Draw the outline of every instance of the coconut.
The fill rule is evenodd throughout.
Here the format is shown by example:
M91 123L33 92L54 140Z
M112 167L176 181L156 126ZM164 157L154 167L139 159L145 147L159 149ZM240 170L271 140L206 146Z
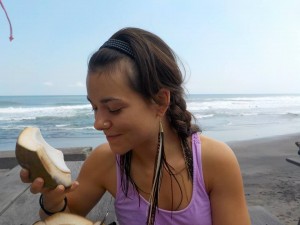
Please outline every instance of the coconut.
M48 217L43 221L38 221L33 224L34 225L56 225L60 224L67 225L100 225L100 222L93 223L93 222L81 216L69 213L57 213L53 215L49 217Z
M27 127L20 133L16 143L16 147L15 151L17 160L21 167L29 170L29 179L32 181L38 177L44 178L44 187L53 188L60 184L66 187L70 187L72 183L71 178L71 172L65 163L63 153L59 150L54 148L47 143L42 136L39 128L35 127Z

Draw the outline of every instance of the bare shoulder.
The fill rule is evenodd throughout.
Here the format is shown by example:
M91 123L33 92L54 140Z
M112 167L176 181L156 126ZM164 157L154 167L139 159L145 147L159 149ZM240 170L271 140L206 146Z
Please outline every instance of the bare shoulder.
M208 137L203 135L198 135L201 140L202 150L202 161L204 177L206 184L208 190L211 190L213 185L214 185L219 181L221 182L223 179L220 178L225 178L230 175L236 175L240 176L240 170L237 159L234 153L230 147L225 143Z
M104 143L96 147L89 155L86 160L87 163L95 163L99 165L97 166L107 166L111 164L114 164L115 160L115 154L112 152L108 143Z
M212 161L219 160L226 162L226 161L232 159L230 160L235 159L235 156L231 148L225 143L208 137L203 135L199 135L200 140L201 138L202 149L202 153L203 157L209 161L212 160Z
M111 150L108 144L106 143L101 145L100 145L93 150L87 158L84 163L81 169L79 176L79 178L83 179L88 178L95 180L94 179L103 185L107 184L106 179L108 177L112 177L109 175L114 174L116 161L115 155ZM103 176L104 173L107 176Z
M237 159L234 153L228 145L222 142L200 135L202 146L202 166L206 189L210 199L212 214L212 219L215 224L233 225L244 224L251 224L248 212L240 169Z

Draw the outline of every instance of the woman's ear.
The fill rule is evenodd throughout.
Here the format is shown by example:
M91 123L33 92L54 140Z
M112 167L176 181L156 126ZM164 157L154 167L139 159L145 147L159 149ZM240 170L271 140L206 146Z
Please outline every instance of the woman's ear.
M163 117L166 112L169 106L170 102L170 92L169 90L165 88L161 88L158 92L155 97L155 101L158 106L158 111L156 112L159 114L157 115Z

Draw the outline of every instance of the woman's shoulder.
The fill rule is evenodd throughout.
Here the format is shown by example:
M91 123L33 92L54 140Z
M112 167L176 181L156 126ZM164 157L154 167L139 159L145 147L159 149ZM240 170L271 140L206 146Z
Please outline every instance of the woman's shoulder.
M115 154L112 152L108 143L103 143L105 144L102 144L93 149L89 155L87 157L86 162L89 164L94 164L98 167L110 167L115 164Z
M202 163L204 178L206 182L207 189L211 189L213 185L217 182L221 182L228 174L233 173L233 174L240 173L240 171L237 159L232 149L225 143L209 137L205 136L201 134L199 137L201 141L201 147Z
M116 158L115 154L110 150L109 144L105 143L98 146L92 150L92 151L87 157L82 167L81 172L85 175L89 174L89 177L97 177L97 179L101 179L98 177L102 177L104 178L104 176L99 176L99 174L103 175L104 174L108 175L106 176L105 177L108 177L113 174L115 170Z
M201 141L201 147L203 154L204 154L211 157L216 157L218 158L222 153L222 156L227 155L227 154L232 155L232 149L225 143L221 141L209 137L202 134L198 134L198 136Z
M100 157L103 156L113 156L114 154L111 150L109 145L108 143L104 143L99 145L93 149L89 156L91 156L96 155Z

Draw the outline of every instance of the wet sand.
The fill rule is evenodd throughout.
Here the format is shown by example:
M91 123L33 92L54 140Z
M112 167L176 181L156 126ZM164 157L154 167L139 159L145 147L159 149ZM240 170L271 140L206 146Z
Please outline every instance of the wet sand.
M276 136L269 138L256 139L252 140L235 142L228 142L228 144L234 151L239 161L243 177L245 192L247 200L249 206L259 205L265 208L274 215L285 225L296 225L300 216L300 167L286 161L286 157L300 157L297 154L298 148L295 144L296 141L300 141L300 133L290 135Z

